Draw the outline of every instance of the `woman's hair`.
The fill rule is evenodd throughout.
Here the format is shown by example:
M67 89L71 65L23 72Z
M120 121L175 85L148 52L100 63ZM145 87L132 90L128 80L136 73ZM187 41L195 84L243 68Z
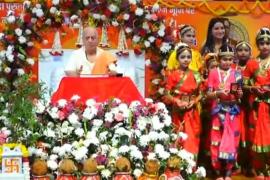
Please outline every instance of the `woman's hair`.
M176 57L178 60L179 55L184 51L187 50L191 53L189 54L192 54L191 48L185 43L180 43L177 45L176 52Z
M269 28L265 27L264 27L260 29L257 34L256 39L256 43L258 47L259 42L262 41L270 41L270 32Z
M224 18L216 17L217 18L212 18L209 23L207 33L207 37L206 41L201 50L201 54L203 55L210 52L214 52L214 38L212 34L212 30L215 24L219 22L223 24L224 26ZM227 39L226 35L224 35L223 40L223 44L226 43L226 39ZM224 27L225 29L225 26Z
M224 56L234 56L235 52L233 47L232 47L227 44L223 44L220 49L218 53L218 59L219 59Z

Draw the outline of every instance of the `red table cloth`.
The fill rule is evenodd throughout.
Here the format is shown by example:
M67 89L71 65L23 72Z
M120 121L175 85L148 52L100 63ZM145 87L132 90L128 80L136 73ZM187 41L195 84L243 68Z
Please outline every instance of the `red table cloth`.
M59 86L57 90L53 95L51 101L54 105L58 100L63 99L69 100L72 96L76 95L80 96L79 101L83 103L88 99L92 98L99 102L103 102L111 98L118 98L122 101L129 104L131 101L137 100L143 103L145 99L141 95L136 87L130 78L126 77L64 77L61 81Z

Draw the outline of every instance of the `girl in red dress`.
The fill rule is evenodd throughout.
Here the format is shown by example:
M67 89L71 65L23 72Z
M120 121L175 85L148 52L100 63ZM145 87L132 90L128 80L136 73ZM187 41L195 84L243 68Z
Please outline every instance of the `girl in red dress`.
M238 105L238 101L242 94L241 86L242 78L241 74L231 67L234 57L234 52L231 46L225 45L221 46L220 52L218 53L219 67L214 69L210 71L208 79L208 86L209 90L208 94L209 98L212 98L211 115L212 115L211 142L210 150L211 154L212 165L217 175L217 180L231 180L231 170L233 166L236 161L237 155L237 150L239 142L239 119L240 109Z
M188 67L192 59L191 50L186 43L180 43L177 49L177 58L180 64L179 69L173 71L168 75L166 85L166 100L172 104L172 120L175 127L175 132L185 132L189 137L183 142L183 146L187 151L196 155L198 155L200 130L201 128L199 113L196 105L200 98L199 93L199 88L201 81L199 73L191 70Z
M252 171L252 165L250 159L252 157L251 148L250 137L248 129L249 129L249 114L251 114L252 110L251 103L252 105L252 98L248 89L246 91L244 88L244 94L241 100L240 109L241 107L240 116L240 143L238 161L241 168L242 173L249 177L253 177L254 175ZM235 47L236 49L236 60L235 69L238 71L242 73L245 69L248 61L250 60L251 56L251 48L250 44L244 41L239 41Z
M260 53L256 60L250 60L247 64L246 68L243 74L245 78L246 78L250 81L244 86L252 92L255 97L253 105L253 114L250 118L250 127L252 134L251 140L252 142L252 149L254 153L254 158L253 165L256 171L257 175L256 179L267 179L263 176L269 177L267 166L268 168L270 164L270 92L270 42L270 30L267 28L261 28L258 33L256 37L256 43Z

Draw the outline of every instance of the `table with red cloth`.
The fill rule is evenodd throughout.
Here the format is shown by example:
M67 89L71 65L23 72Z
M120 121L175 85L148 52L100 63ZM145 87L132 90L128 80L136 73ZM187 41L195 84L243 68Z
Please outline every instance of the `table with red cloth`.
M72 96L77 95L80 97L79 101L83 103L87 100L92 98L99 102L103 102L109 99L113 98L117 98L124 102L129 104L131 102L137 100L144 104L144 99L139 92L135 85L130 78L126 77L64 77L61 81L57 90L52 96L51 101L54 105L58 100L63 99L70 100Z

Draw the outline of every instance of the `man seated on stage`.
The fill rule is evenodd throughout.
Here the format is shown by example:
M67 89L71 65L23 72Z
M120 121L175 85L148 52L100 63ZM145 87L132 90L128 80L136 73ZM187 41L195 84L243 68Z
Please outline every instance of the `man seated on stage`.
M117 59L111 54L97 47L99 42L97 29L92 27L85 27L83 33L83 46L79 49L74 51L71 55L69 61L66 66L65 69L65 74L68 76L75 76L75 77L83 75L93 75L104 74L115 75L116 73L116 63Z

